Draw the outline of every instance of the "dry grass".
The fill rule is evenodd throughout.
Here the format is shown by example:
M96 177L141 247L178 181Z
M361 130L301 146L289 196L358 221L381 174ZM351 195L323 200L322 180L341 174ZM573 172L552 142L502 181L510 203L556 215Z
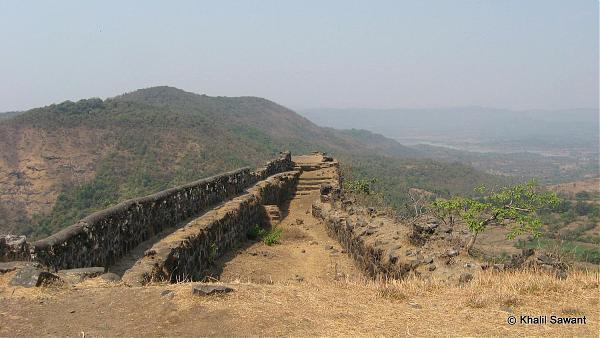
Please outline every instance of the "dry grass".
M400 294L406 295L402 299L419 296L424 297L430 296L435 297L442 295L453 294L455 298L460 298L471 307L482 308L488 305L517 306L523 304L524 300L534 297L552 298L564 296L589 293L590 296L596 296L589 299L592 303L597 304L598 298L599 280L597 272L573 271L566 280L557 279L553 275L537 271L518 271L497 273L491 271L478 274L469 285L462 286L446 281L432 280L428 281L415 278L398 281L389 281L374 285L383 298L394 299L389 295Z
M554 191L573 195L578 192L584 191L595 192L600 192L600 177L593 177L595 178L590 178L573 182L558 184L549 186L549 189Z
M479 275L469 284L462 286L444 281L433 280L427 281L415 278L398 281L344 281L331 284L320 281L312 281L305 285L277 283L267 288L253 284L238 284L236 288L242 291L220 298L191 299L183 294L180 304L189 309L199 302L206 306L218 306L226 303L235 308L257 309L252 306L256 300L262 302L260 312L247 311L245 317L260 323L270 311L283 311L291 318L301 318L315 323L315 331L297 331L297 327L288 322L284 324L278 318L273 325L279 329L275 334L301 334L350 335L359 333L393 335L495 335L501 332L506 335L563 336L577 335L590 336L598 329L598 273L578 271L572 273L567 280L560 280L550 275L534 271L519 271L499 273L487 272ZM544 315L587 316L589 324L584 326L511 326L506 324L507 310L515 314Z
M402 290L392 286L386 285L382 285L384 286L379 287L377 292L378 296L382 297L382 298L394 300L403 301L408 299L408 297Z
M191 283L129 288L122 286L86 285L87 289L62 290L37 289L38 297L21 297L25 289L17 289L13 298L0 288L0 308L10 308L15 320L10 321L0 336L10 335L20 329L22 335L35 335L58 332L62 335L84 331L93 335L116 335L137 336L150 335L185 336L206 335L329 336L374 335L397 336L557 336L597 336L600 312L598 305L598 272L575 271L565 281L538 272L523 271L502 273L483 273L476 276L471 283L464 285L435 280L426 281L415 278L399 281L327 281L316 279L303 282L277 282L271 285L238 282L232 283L233 293L220 296L201 297L191 295ZM507 325L508 311L514 314L578 316L585 315L588 321L587 325ZM52 301L40 306L37 301L47 293L53 293ZM174 291L174 297L168 299L159 295L166 289ZM110 311L97 312L104 307ZM72 314L64 309L77 310Z
M576 316L585 315L584 311L581 310L581 309L573 307L568 307L561 309L561 314L565 315Z

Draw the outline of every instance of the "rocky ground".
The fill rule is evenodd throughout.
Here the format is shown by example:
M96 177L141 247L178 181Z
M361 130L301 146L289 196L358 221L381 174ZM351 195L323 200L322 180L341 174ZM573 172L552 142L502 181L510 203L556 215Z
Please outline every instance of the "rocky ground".
M74 337L117 336L246 336L250 335L277 336L351 335L388 336L524 336L596 336L599 329L598 274L577 272L564 281L549 275L526 272L485 273L477 276L468 285L411 279L401 282L381 283L367 282L310 280L304 281L275 281L271 284L259 283L228 283L233 291L223 295L201 296L192 294L193 283L129 287L95 278L74 286L35 288L9 287L7 281L15 272L0 275L0 336L70 336ZM569 317L585 316L588 323L580 325L507 325L508 316L553 315Z
M303 173L295 197L279 209L269 206L272 225L283 231L278 244L269 245L259 240L245 242L236 250L216 261L208 283L153 284L143 287L126 286L117 276L94 270L58 273L59 280L49 275L33 278L33 283L44 280L40 287L15 286L13 280L28 270L21 264L1 264L0 269L0 336L226 336L261 335L265 336L366 335L407 336L458 335L497 336L597 336L599 325L598 272L578 271L558 276L551 257L530 253L516 257L515 264L534 268L527 270L509 270L484 264L457 251L463 234L459 229L453 230L429 220L418 221L415 227L345 201L340 209L345 220L349 220L364 243L385 253L389 259L414 267L403 281L372 280L366 277L337 241L328 236L325 225L311 214L312 203L320 197L320 184L334 177L334 168L323 168ZM586 323L574 325L508 325L508 319L522 316L555 315L561 317L586 317ZM298 162L310 162L311 158L296 158Z
M314 218L311 213L311 205L314 200L319 198L319 183L314 183L323 180L330 180L332 169L322 169L302 173L299 182L299 189L289 203L283 206L280 211L281 219L273 221L273 226L282 229L282 235L277 245L268 245L261 241L249 242L238 250L225 255L217 262L213 277L223 281L236 281L260 283L268 283L292 281L299 282L312 280L329 281L344 279L353 280L362 279L363 275L354 264L352 260L335 240L329 237L322 222Z

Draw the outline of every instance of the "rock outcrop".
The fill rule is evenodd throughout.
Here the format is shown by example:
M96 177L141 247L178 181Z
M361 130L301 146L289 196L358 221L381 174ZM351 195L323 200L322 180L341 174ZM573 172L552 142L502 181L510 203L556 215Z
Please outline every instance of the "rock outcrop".
M6 235L2 235L0 238L0 262L26 260L30 260L30 244L26 241L26 236Z
M362 206L356 202L355 198L342 190L339 173L337 169L330 182L321 185L320 198L312 204L312 215L324 222L330 236L338 240L344 249L364 272L372 278L389 279L401 279L410 274L425 277L435 276L438 278L452 280L465 282L465 277L481 270L481 266L476 260L466 256L458 256L458 251L454 246L453 240L446 232L442 231L437 223L431 220L412 222L402 222L371 207ZM330 165L325 160L322 165Z

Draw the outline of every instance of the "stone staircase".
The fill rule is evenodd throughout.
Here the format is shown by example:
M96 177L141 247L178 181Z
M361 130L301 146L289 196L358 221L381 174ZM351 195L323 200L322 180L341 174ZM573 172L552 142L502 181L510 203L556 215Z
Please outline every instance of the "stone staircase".
M309 155L301 155L293 158L295 165L294 169L301 172L295 194L293 197L299 197L317 194L317 196L322 184L332 183L334 179L333 175L336 171L330 169L338 166L338 162L324 153L318 152L313 152Z
M276 205L265 205L264 207L266 211L271 226L274 226L280 223L281 219L281 213L279 207Z
M319 191L322 184L330 183L333 177L323 176L314 176L306 177L300 176L296 191L295 196L305 196L310 194L315 191Z

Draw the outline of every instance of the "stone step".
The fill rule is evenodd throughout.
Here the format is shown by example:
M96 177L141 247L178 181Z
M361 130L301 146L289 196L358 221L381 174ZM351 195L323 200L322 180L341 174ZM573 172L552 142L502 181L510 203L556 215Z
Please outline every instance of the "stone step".
M320 186L298 186L296 190L297 191L318 191L320 190Z
M298 197L307 196L311 194L311 191L298 191L291 197L295 198L293 197Z
M328 183L331 181L323 181L325 182L317 181L302 181L297 184L299 185L319 185L319 186L324 183Z
M297 187L312 188L319 188L322 186L319 184L313 184L301 183L303 184L298 184Z
M299 180L298 185L314 185L319 186L323 184L331 184L332 181L300 181Z
M281 213L279 207L276 205L265 205L264 207L268 217L271 224L278 224L281 219Z
M333 177L322 177L318 176L320 177L301 177L300 176L299 181L328 181L333 179Z
M295 170L309 171L313 171L320 170L322 167L320 165L308 164L296 164L298 165L294 168L300 167L299 168Z

